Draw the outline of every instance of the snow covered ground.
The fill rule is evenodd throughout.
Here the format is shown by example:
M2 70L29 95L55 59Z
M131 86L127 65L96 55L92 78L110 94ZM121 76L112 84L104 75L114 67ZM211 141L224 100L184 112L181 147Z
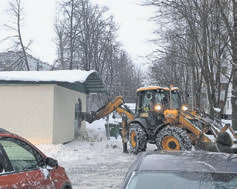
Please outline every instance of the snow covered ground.
M38 145L37 147L42 150L45 154L58 160L59 164L65 168L68 175L73 185L73 188L88 189L115 189L120 188L120 186L130 165L136 157L136 156L130 153L122 153L122 142L121 138L116 139L112 137L107 141L105 134L105 129L104 125L105 121L102 119L97 121L92 124L87 125L88 134L89 136L87 140L76 140L64 145L63 144L53 145Z
M112 137L108 140L106 139L105 128L104 124L107 123L103 119L96 121L92 124L87 124L88 138L85 140L79 139L71 142L67 144L49 145L38 145L37 147L42 150L45 154L58 160L59 164L65 168L68 175L73 185L73 189L116 189L120 188L120 186L131 163L135 160L136 156L130 153L123 153L122 144L121 138L116 139ZM147 151L156 149L154 145L148 145Z

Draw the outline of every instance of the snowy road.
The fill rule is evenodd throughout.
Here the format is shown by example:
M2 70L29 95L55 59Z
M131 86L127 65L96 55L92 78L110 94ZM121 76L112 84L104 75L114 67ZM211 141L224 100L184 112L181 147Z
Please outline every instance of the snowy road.
M95 165L82 165L76 168L71 168L67 169L67 172L70 176L73 183L73 188L94 189L106 189L119 188L125 175L130 162L116 163L112 162L114 163L110 163L104 164L98 163Z
M64 165L69 176L73 184L73 188L94 189L102 189L119 188L127 171L130 164L135 158L135 156L131 154L123 154L122 149L115 144L120 141L105 141L101 142L94 142L90 143L89 150L86 148L83 150L78 151L77 156L85 156L81 160L77 160L69 162L63 160L61 165ZM78 146L84 146L79 142L77 142Z
M93 127L88 129L89 137L87 141L83 140L76 140L65 145L61 144L55 145L37 145L45 154L58 160L59 164L65 168L68 175L73 185L73 189L116 189L120 188L120 186L131 163L135 160L136 156L130 153L128 154L122 152L122 144L121 139L117 139L111 138L111 140L106 140L105 135L105 131L103 130L103 123L102 123L102 128L98 127L98 128Z
M54 158L58 160L59 164L65 168L68 175L75 189L79 188L84 189L115 189L119 188L128 169L128 168L136 156L132 154L128 154L122 153L122 145L120 140L113 140L109 141L105 140L105 141L96 142L76 141L70 143L65 145L39 145L38 147L43 151L49 156Z

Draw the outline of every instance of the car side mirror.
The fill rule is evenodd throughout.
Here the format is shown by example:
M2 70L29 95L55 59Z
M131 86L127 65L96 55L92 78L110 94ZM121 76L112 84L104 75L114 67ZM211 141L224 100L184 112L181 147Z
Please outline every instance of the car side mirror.
M46 165L52 167L53 168L54 167L58 168L58 164L57 160L53 159L54 158L47 157L46 160Z

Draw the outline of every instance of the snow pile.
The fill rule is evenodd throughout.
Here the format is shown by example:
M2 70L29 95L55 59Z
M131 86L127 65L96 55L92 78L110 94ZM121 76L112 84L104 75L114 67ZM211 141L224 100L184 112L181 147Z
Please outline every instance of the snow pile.
M213 107L213 108L215 112L219 112L220 113L222 111L220 110L222 109L218 108Z
M91 124L87 124L88 140L92 142L97 142L102 141L108 139L106 138L105 123L106 123L104 119L101 119L96 121Z

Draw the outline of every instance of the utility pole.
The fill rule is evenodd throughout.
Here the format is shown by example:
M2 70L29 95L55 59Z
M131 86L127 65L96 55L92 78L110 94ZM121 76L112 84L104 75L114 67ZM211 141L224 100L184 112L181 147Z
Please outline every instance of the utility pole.
M237 131L237 0L232 0L233 4L233 17L234 21L233 32L233 42L232 46L233 58L233 86L231 102L232 102L232 126L235 131Z

